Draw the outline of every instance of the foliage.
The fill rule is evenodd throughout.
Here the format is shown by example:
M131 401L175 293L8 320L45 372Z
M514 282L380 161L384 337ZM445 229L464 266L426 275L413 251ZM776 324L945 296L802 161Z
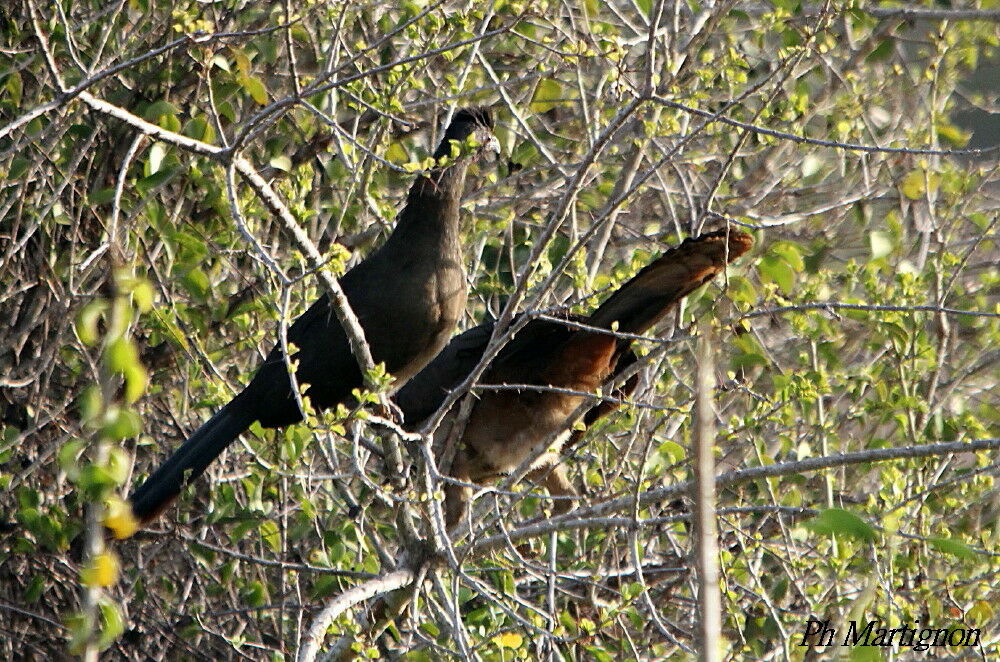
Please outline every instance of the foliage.
M695 320L712 320L717 330L719 471L891 448L998 437L997 153L964 150L971 133L951 118L979 100L965 85L982 61L997 57L998 17L915 18L871 2L696 3L497 0L492 6L446 0L390 3L151 0L57 3L18 0L0 11L0 512L6 521L0 553L0 658L55 659L69 651L128 659L293 659L322 604L388 569L405 545L399 514L431 509L418 445L407 445L410 473L390 482L368 441L390 433L343 408L279 433L253 428L151 532L105 545L98 522L126 537L133 526L120 507L127 488L246 382L279 328L323 292L307 257L248 179L227 182L227 168L238 155L263 174L336 274L380 241L452 107L485 102L497 108L504 163L481 173L464 203L472 295L463 327L500 311L519 284L528 288L520 310L576 304L625 280L665 246L719 222L754 228L757 248L640 346L645 363L636 400L590 431L567 463L590 505L688 480ZM997 655L995 560L998 551L996 453L982 451L798 471L732 484L719 493L724 649L731 658L805 659L801 636L808 617L983 628L984 656ZM356 650L379 658L387 645L406 659L689 659L696 616L685 502L670 498L617 512L634 526L600 520L460 556L460 572L445 562L433 569L402 620L377 642L348 610L333 622L325 648L343 633L357 634ZM548 507L548 501L529 489L481 497L510 533ZM486 517L469 545L501 533L497 520ZM82 561L69 549L83 539Z

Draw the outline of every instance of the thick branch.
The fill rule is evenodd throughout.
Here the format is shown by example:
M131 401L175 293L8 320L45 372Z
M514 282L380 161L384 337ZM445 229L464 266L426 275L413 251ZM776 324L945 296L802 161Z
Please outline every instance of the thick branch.
M407 568L403 568L349 589L330 601L313 621L297 656L298 662L313 662L325 637L327 629L344 611L365 600L399 589L414 581L417 572Z

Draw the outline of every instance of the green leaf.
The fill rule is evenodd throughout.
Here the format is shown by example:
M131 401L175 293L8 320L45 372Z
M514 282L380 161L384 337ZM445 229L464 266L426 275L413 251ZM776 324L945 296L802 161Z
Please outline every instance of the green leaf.
M92 346L98 342L99 338L97 325L103 314L107 309L108 305L106 300L101 299L97 299L86 305L77 316L75 328L78 337L85 345Z
M838 508L830 508L824 510L812 520L807 522L805 526L814 532L821 535L840 535L872 543L878 537L875 529L859 516L849 511Z
M278 553L281 551L281 541L279 528L272 520L265 520L261 522L259 529L262 537L266 544L270 547L273 552Z
M188 290L198 298L204 299L210 291L210 282L204 271L200 267L195 267L186 273L183 278L183 281Z
M536 87L531 101L530 108L533 113L543 113L553 108L559 101L563 99L563 93L561 84L557 81L553 79L541 79Z
M141 312L147 312L152 309L154 298L154 292L151 284L143 278L135 282L130 292L133 301L137 309Z
M179 113L177 107L167 101L161 100L153 103L148 106L142 116L150 122L158 122L162 116L175 116Z
M144 394L148 381L148 374L144 367L137 362L123 371L123 376L125 380L125 387L123 396L125 401L130 404L135 402Z
M977 555L973 549L964 543L952 538L931 538L930 542L937 550L964 560L973 560L977 558Z
M46 587L46 581L44 576L39 574L34 576L26 589L25 588L23 599L29 603L34 603L38 601L42 595Z
M881 649L876 646L866 645L850 646L849 658L850 662L883 662L885 658L882 654Z
M529 167L537 160L538 154L537 148L529 141L524 141L515 147L510 156L510 161L522 167Z
M895 40L886 38L882 40L867 56L866 61L870 62L874 62L888 58L894 50Z
M92 193L88 196L88 200L91 205L97 206L109 203L114 199L115 189L111 187L107 187L98 190Z
M890 233L883 231L874 231L869 234L869 241L872 259L878 259L886 256L892 253L893 249L893 242Z
M523 644L523 636L515 632L507 632L503 634L495 637L494 636L493 641L499 648L519 649Z
M135 437L141 432L142 428L141 420L136 413L128 409L117 407L113 407L109 412L108 418L101 430L101 435L106 438L113 441L118 441Z
M151 191L159 186L169 179L173 173L174 168L167 168L143 178L136 182L136 188L140 193L145 194Z
M801 13L801 0L771 0L771 4L776 8L783 9L791 13Z
M394 142L389 145L385 155L385 159L397 165L401 165L407 163L409 160L409 156L404 146L399 142Z
M83 439L73 439L65 444L59 449L58 458L59 468L64 472L72 479L79 475L80 467L80 458L88 445Z
M610 654L606 649L595 646L585 646L584 648L590 655L590 659L596 660L598 662L615 662L615 657Z
M672 464L677 464L683 461L687 454L685 449L679 444L673 441L665 441L658 447L657 452Z
M270 158L269 164L273 167L284 172L290 172L292 168L292 163L290 157L283 155L278 155Z
M130 368L139 362L138 354L134 345L127 337L119 337L110 344L107 350L107 362L109 369L116 373L123 373Z
M107 648L123 634L125 625L124 620L118 608L114 603L107 599L102 599L99 604L102 625L100 637L98 639L98 647L103 650Z
M238 80L240 85L251 97L254 101L260 105L266 105L268 101L268 97L266 89L263 83L258 78L251 76L241 76Z
M966 131L955 125L950 123L942 123L937 125L937 134L940 139L954 147L959 148L964 148L968 143L972 136L971 132Z
M267 603L267 592L264 584L259 581L253 581L240 592L242 598L252 607L260 607Z
M5 87L14 106L20 106L22 98L23 82L19 73L15 72L8 77L5 83Z
M769 252L782 257L791 267L795 271L800 272L805 269L801 250L798 244L788 241L777 242L771 246Z
M164 158L166 155L166 148L164 144L156 141L150 149L148 160L147 159L148 168L147 172L151 175L156 173L161 170Z
M19 178L26 173L32 161L22 156L18 155L13 157L6 178L9 180L14 180Z
M929 184L930 191L936 191L940 182L940 176L936 173L928 173L923 169L918 169L911 171L904 177L900 185L900 189L904 196L912 200L919 200L924 198Z
M772 282L778 284L785 294L789 294L793 291L795 279L795 275L791 267L785 260L773 255L769 255L761 258L758 266L761 277L764 282Z

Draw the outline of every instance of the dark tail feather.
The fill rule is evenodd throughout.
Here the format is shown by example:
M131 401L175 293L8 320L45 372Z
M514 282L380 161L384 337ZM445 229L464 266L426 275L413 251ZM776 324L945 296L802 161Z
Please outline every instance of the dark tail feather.
M256 419L253 415L233 405L235 401L229 403L207 421L150 476L129 498L134 516L143 523L147 523L155 518L177 497L184 486L200 476L211 462Z
M637 334L644 333L668 312L676 303L724 270L726 265L748 251L752 245L752 238L746 233L732 229L707 233L695 238L689 238L648 265L603 302L588 319L589 324L608 329L614 322L618 322L620 331Z

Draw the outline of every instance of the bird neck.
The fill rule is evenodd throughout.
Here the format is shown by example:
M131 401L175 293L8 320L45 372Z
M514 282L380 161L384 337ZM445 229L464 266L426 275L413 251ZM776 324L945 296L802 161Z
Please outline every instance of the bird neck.
M404 209L400 212L392 238L402 241L424 244L431 243L454 245L459 240L459 207L469 162L464 160L442 168L438 168L420 176L411 186Z

